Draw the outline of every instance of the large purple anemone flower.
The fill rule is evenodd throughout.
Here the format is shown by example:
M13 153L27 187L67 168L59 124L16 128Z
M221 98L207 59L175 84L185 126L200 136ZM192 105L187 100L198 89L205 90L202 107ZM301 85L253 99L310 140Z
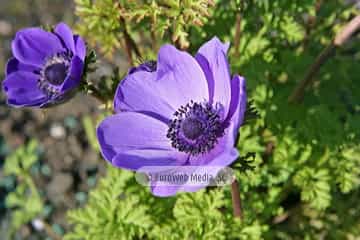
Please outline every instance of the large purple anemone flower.
M19 107L46 107L63 102L68 98L73 95L75 89L79 84L81 79L86 53L86 47L82 38L77 35L73 35L72 31L66 24L60 23L55 28L53 33L45 31L40 28L28 28L18 31L15 38L12 42L12 52L14 57L9 60L6 67L6 77L2 84L7 97L7 103L12 106Z
M131 69L123 81L119 84L114 101L115 114L102 121L98 127L97 134L103 157L116 167L133 170L148 166L172 166L171 173L176 173L176 166L196 166L200 168L204 166L216 166L225 167L232 163L238 156L238 150L234 147L239 128L243 121L247 101L244 78L238 75L230 76L229 64L227 60L227 52L230 44L224 44L215 37L202 46L194 58L186 52L181 51L170 45L163 45L159 52L157 61L145 63L136 68ZM184 184L179 186L165 186L154 181L150 185L153 194L159 196L170 196L182 191L195 191L202 187Z

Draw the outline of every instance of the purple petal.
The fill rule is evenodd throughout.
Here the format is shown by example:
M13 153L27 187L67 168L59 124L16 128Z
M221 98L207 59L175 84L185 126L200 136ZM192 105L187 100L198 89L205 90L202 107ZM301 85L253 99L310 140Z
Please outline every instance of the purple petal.
M237 159L239 155L238 150L234 148L235 140L235 136L234 131L237 131L232 123L227 129L226 133L219 141L215 148L208 153L207 154L194 157L194 156L189 159L191 165L195 166L199 166L199 173L196 171L192 172L195 174L200 174L201 170L201 166L211 166L215 167L207 170L212 172L207 172L209 175L216 176L220 168L216 167L224 167L228 166ZM199 190L205 187L204 185L195 186L193 185L187 186L186 184L179 190L181 191L190 192L194 192Z
M27 106L37 106L46 101L46 97L42 91L38 88L37 83L39 76L33 73L29 72L18 71L9 75L3 82L3 89L7 96L8 100L8 104L16 107Z
M239 157L239 153L237 149L233 147L226 149L219 155L218 155L212 159L212 161L208 163L209 165L214 166L219 166L223 167L228 166L232 163ZM216 175L215 173L214 175Z
M203 166L211 166L215 168L210 168L205 172L211 175L216 176L221 167L225 167L228 166L237 159L239 155L238 150L234 146L235 140L233 132L235 130L233 124L230 124L224 137L222 137L216 147L207 154L194 157L194 155L188 159L191 166L199 166L198 170L190 167L186 175L197 174L201 175L204 173ZM159 183L155 182L151 182L151 190L154 195L162 197L172 196L179 192L194 192L206 187L205 185L200 183L198 187L192 183L193 184L186 184L175 186L170 183L168 186L164 185L164 182ZM162 173L167 175L172 174L176 174L176 169L175 169L168 173ZM184 168L182 168L180 173L184 174ZM183 162L183 164L187 164L188 162Z
M56 96L54 96L46 102L40 105L41 108L47 108L56 106L66 102L67 101L76 95L77 92L76 89L72 89L74 90L70 90L64 93L62 93Z
M229 150L233 148L235 143L234 131L238 130L234 128L234 124L230 124L230 126L224 131L226 131L224 136L219 139L217 145L209 152L207 154L195 156L191 156L189 159L190 164L194 166L209 165L213 165L213 161L220 155ZM228 161L224 159L223 163L219 162L221 163L216 162L217 166L226 166L228 165Z
M224 53L227 54L228 50L230 46L230 43L229 42L225 43L221 43L221 41L219 40L221 44L221 47ZM217 39L217 37L214 38Z
M207 168L206 173L212 176L216 176L221 169L220 167L224 167L228 166L233 162L239 157L239 154L237 149L233 147L232 147L225 149L220 155L214 155L214 156L208 164L209 165L214 167L212 168ZM188 185L184 184L181 188L180 191L189 192L195 192L205 187L207 187L201 184L198 185L200 186ZM192 174L200 175L204 174L204 172L200 166L197 170L193 171Z
M160 197L170 197L176 195L176 194L179 190L181 186L158 186L155 184L151 187L151 191L153 195Z
M178 109L180 106L184 106L192 100L196 102L201 102L209 99L209 96L207 82L203 72L197 61L192 56L185 52L177 50L176 48L170 45L164 45L159 52L157 64L157 78L156 80L158 84L157 89L159 95L164 97L167 101L174 109Z
M227 116L225 120L225 122L229 122L232 117L236 111L239 105L240 86L240 82L237 77L234 77L231 82L231 99Z
M216 176L220 170L224 167L228 166L238 158L239 154L237 149L232 146L227 146L221 153L213 154L207 157L210 159L203 165L199 165L196 169L192 167L187 170L184 168L181 169L181 175L185 175L190 176L194 174L201 176L205 173L212 176ZM166 184L163 179L161 183L153 182L151 184L151 190L154 195L164 197L170 196L174 195L179 192L194 192L206 187L205 183L200 181L198 185L192 183L180 185L173 185L173 181L167 185L169 186L163 185ZM163 175L176 175L176 169L161 174ZM205 171L203 167L204 165L209 166L213 166L210 168L206 168ZM233 134L229 134L230 136Z
M64 50L60 41L54 34L45 31L39 28L30 28L19 31L16 36L12 43L12 51L14 55L19 61L23 63L40 67L45 62L46 58L60 52Z
M29 65L24 64L20 62L15 58L11 58L7 63L6 68L6 76L10 75L12 73L17 71L34 72L39 71L39 69L37 67Z
M226 115L229 108L231 91L230 74L229 63L228 63L226 55L229 45L221 43L218 38L214 37L200 48L196 56L196 59L206 75L209 87L209 95L211 96L210 101L215 102L213 103L219 102L223 104Z
M231 102L228 116L227 117L227 121L233 121L237 130L240 127L243 122L246 109L247 100L246 87L246 83L245 78L242 77L238 75L235 75L232 80L232 85Z
M80 84L81 79L83 70L83 62L78 56L74 56L72 59L71 63L70 72L66 79L65 80L61 89L62 93L63 92L67 91L76 87Z
M197 54L195 57L198 63L201 67L204 73L208 83L209 98L211 104L212 103L214 98L214 77L211 70L208 60L202 55L201 54Z
M186 53L180 51L169 45L165 45L160 51L157 64L158 68L157 72L147 71L150 69L144 69L138 68L130 72L126 78L120 83L115 95L114 108L116 112L123 111L139 111L149 113L163 117L163 121L167 121L171 118L173 113L182 105L186 105L191 100L200 102L208 99L208 93L205 78L200 67L192 57Z
M75 54L80 57L81 60L84 61L86 56L86 45L82 38L80 36L76 35L74 36L75 46Z
M101 122L97 129L97 135L100 145L102 154L107 161L112 161L116 154L122 153L126 153L131 150L154 150L173 151L170 142L166 136L168 126L164 123L156 119L141 113L133 112L124 112L118 114L112 115Z
M160 86L156 81L156 72L140 71L135 71L134 73L130 74L122 81L120 83L115 94L114 103L114 108L116 112L123 111L137 111L158 113L163 116L168 120L176 110L172 107L171 107L167 101L168 97L161 94L161 91L157 90Z
M74 37L72 31L69 27L69 26L64 23L60 23L55 27L54 31L63 42L66 48L72 52L75 53L75 48Z
M153 195L160 197L167 197L171 196L176 195L177 191L178 193L182 187L183 186L179 183L174 182L166 182L166 178L161 180L157 179L158 180L152 180L150 183L150 189ZM155 174L160 174L163 176L169 175L174 175L178 174L177 172L177 168L175 167L168 170L161 169L161 171L153 172L152 174L157 175ZM184 172L185 168L181 168L181 173L184 174L188 174L189 177L191 173L192 172Z
M178 192L182 192L186 191L191 188L191 189L195 187L194 184L189 184L189 186L186 186L186 181L183 185L180 181L179 179L179 182L170 180L170 182L163 178L163 179L159 180L159 179L151 181L150 184L150 188L153 195L161 197L167 197L176 195ZM153 175L159 174L162 176L178 176L176 175L190 176L195 172L195 168L191 167L192 168L186 168L186 166L180 169L180 171L175 167L171 169L152 173ZM204 186L200 187L203 188Z
M157 166L178 166L184 163L188 159L187 155L176 152L172 150L156 149L141 149L135 150L122 151L114 156L111 163L117 167L132 170L137 170L142 167Z
M161 186L156 185L156 183L152 183L151 190L152 194L159 197L168 197L176 195L176 194L179 190L182 187L180 186L165 186L159 185Z

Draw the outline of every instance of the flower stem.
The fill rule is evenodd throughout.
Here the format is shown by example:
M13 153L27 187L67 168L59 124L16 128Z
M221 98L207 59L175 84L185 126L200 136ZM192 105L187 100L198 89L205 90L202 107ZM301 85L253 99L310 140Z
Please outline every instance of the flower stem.
M154 51L156 51L158 47L157 40L157 38L155 30L154 30L152 26L151 33L152 47Z
M309 13L309 16L305 24L305 35L302 43L304 48L307 47L308 44L310 39L310 36L316 24L317 20L317 16L323 3L323 0L316 0L314 8L315 9L314 14L315 15L310 15Z
M234 42L234 50L235 48L234 56L237 57L239 56L239 50L241 34L241 24L242 18L240 13L237 13L236 18L236 26Z
M289 102L293 103L297 103L301 102L304 96L305 90L308 86L312 84L313 78L320 69L323 64L332 56L337 47L341 47L356 31L360 29L360 16L356 16L347 24L344 27L335 37L331 44L326 47L319 55L313 64L311 65L304 78L301 82L299 82L288 99Z
M120 13L119 20L122 32L123 32L125 45L125 49L128 59L130 65L133 66L134 64L132 53L133 52L135 53L137 57L141 59L141 55L139 49L136 44L136 43L128 31L126 24L125 18L121 15L122 9L120 2L119 2L115 4L115 6L119 11Z
M311 66L307 72L303 80L300 82L298 84L289 98L288 101L292 103L301 102L304 96L304 94L306 87L310 85L312 82L314 77L321 67L333 54L335 49L335 44L331 44L325 48L319 55L315 61Z
M241 201L239 187L238 182L236 179L232 182L231 187L231 191L233 207L233 212L234 216L238 218L243 219L242 208L242 206Z
M132 57L132 52L134 52L138 58L141 58L141 55L136 43L129 33L127 29L125 19L122 17L120 17L120 21L122 26L123 26L122 31L123 29L124 38L125 42L126 50L128 57L130 65L134 66L133 55Z

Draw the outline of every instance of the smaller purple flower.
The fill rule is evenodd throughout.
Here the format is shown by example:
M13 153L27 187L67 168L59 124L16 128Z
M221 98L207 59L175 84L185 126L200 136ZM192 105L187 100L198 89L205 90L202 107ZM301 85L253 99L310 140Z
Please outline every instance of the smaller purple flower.
M145 62L136 68L132 68L124 80L120 82L115 95L114 104L115 114L104 119L97 128L97 135L103 157L116 167L132 170L141 171L146 168L149 175L155 175L160 171L167 169L162 174L182 174L184 170L187 177L192 174L201 175L206 167L209 174L215 177L219 170L231 164L239 155L238 151L235 146L239 128L243 122L247 99L245 79L237 74L231 77L227 54L229 44L222 43L215 37L202 46L194 57L169 45L163 45L159 51L157 61ZM174 195L178 192L193 192L207 185L201 184L195 186L187 182L175 185L163 183L156 178L150 178L151 191L156 196L169 196Z
M46 107L64 102L75 93L75 88L80 85L86 54L86 47L84 41L78 35L74 35L69 27L65 23L60 23L55 27L54 32L48 32L40 28L28 28L18 31L12 43L12 52L14 57L9 60L6 67L6 77L2 84L3 89L7 96L7 103L12 106L17 107Z

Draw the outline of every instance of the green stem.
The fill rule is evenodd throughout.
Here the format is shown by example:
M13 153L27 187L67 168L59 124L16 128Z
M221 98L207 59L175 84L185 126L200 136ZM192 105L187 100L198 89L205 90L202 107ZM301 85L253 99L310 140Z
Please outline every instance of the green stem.
M36 198L38 198L41 202L43 204L42 200L38 191L37 190L37 189L33 181L31 176L26 174L24 174L24 179L25 183L29 186L31 193L32 194L36 196Z

